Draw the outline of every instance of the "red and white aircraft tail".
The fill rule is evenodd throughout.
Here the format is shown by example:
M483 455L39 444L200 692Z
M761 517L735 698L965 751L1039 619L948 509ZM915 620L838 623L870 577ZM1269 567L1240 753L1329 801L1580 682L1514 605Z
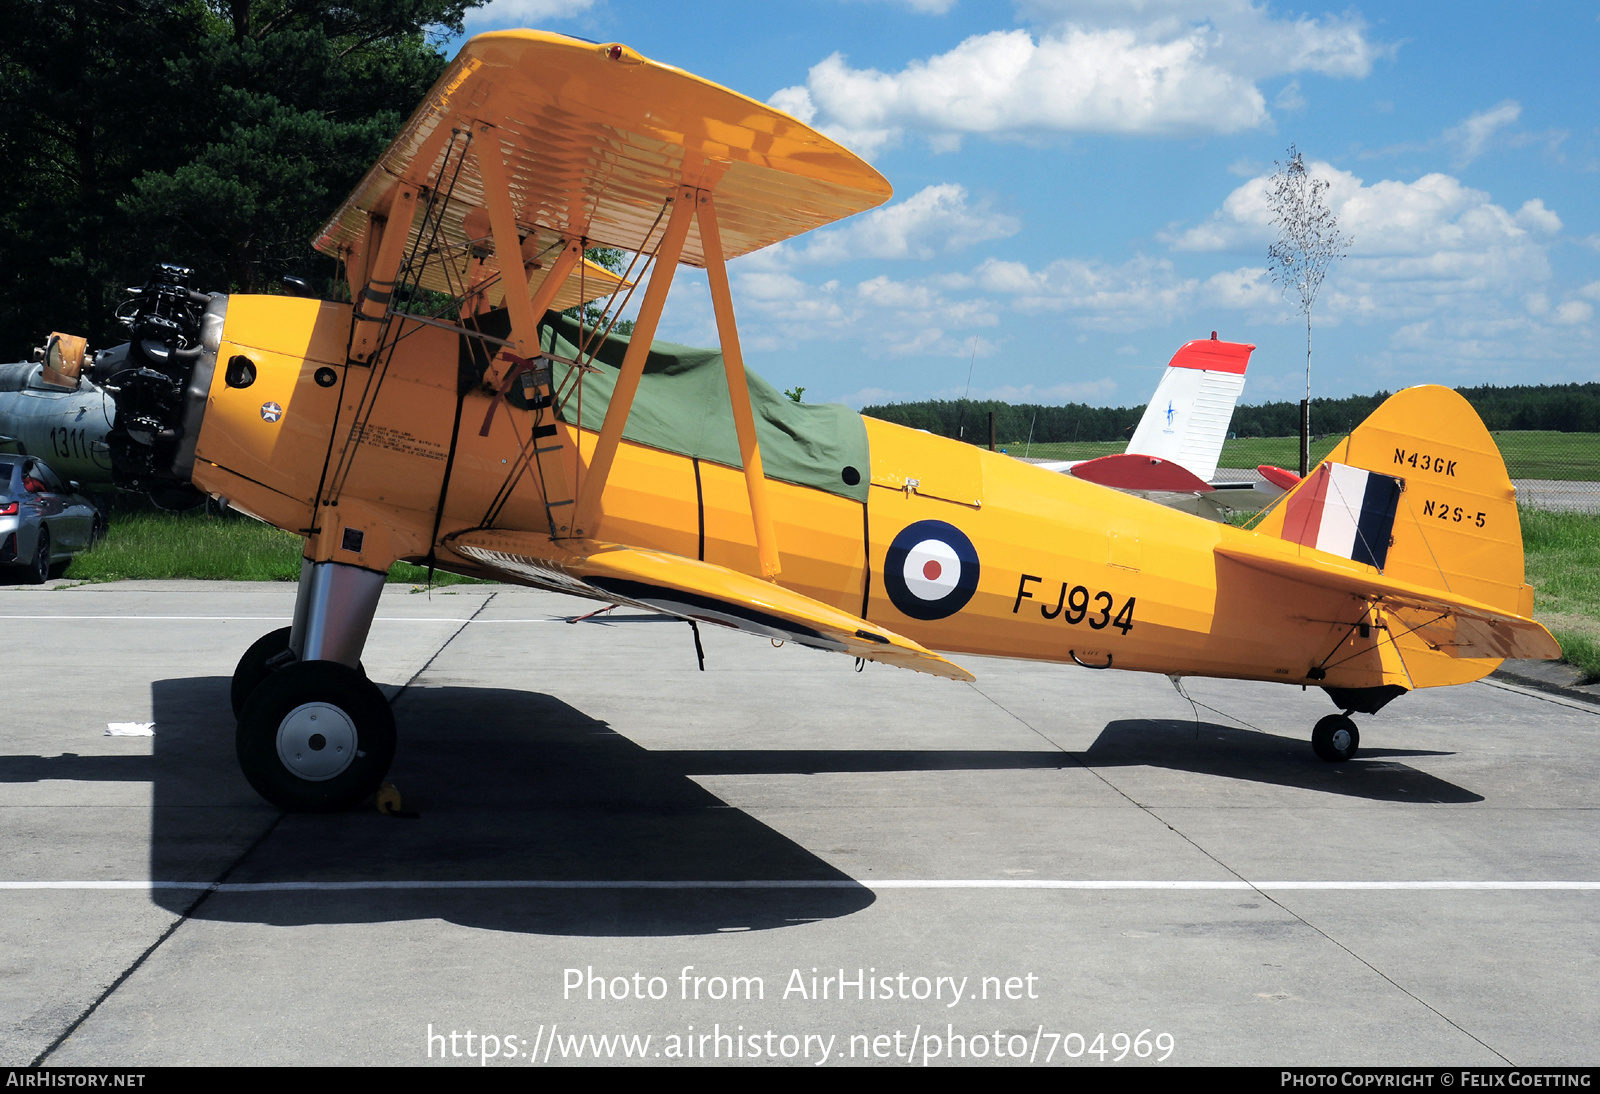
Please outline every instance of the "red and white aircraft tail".
M1214 339L1186 342L1171 360L1127 448L1127 452L1178 463L1202 482L1209 482L1214 475L1235 406L1243 390L1248 362L1255 345L1219 341Z
M1086 461L1052 461L1041 466L1115 488L1150 495L1166 504L1219 519L1222 508L1231 508L1223 496L1247 489L1274 498L1283 492L1282 476L1290 474L1275 468L1262 484L1212 482L1235 406L1242 392L1253 344L1218 341L1214 331L1211 339L1187 342L1172 358L1125 452Z

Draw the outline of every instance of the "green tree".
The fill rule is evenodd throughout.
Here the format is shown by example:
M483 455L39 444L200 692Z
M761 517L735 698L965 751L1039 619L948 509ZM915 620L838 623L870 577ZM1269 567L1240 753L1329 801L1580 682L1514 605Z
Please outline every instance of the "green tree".
M615 335L631 335L636 321L625 319L617 319L614 324L610 323L605 308L607 297L587 303L580 308L575 307L563 313L571 318L581 319L585 326L603 331L608 330ZM625 274L630 257L629 253L617 248L597 247L584 250L586 259L604 267L614 273L620 275ZM624 289L618 300L627 293Z
M169 66L198 45L203 7L146 0L66 3L47 0L0 0L0 84L5 90L0 119L0 183L8 197L0 208L0 357L13 361L55 328L98 334L116 301L115 290L127 267L120 259L126 241L118 202L131 190L133 180L152 166L176 166L183 151L172 146L170 118L192 111L168 80Z
M333 264L311 250L310 237L367 168L445 67L438 34L461 29L462 14L482 0L0 0L8 35L0 41L0 71L9 106L0 119L0 174L12 195L0 226L0 345L10 357L54 327L103 336L122 285L139 283L152 260L194 266L198 288L251 291L269 288L286 272L327 289Z

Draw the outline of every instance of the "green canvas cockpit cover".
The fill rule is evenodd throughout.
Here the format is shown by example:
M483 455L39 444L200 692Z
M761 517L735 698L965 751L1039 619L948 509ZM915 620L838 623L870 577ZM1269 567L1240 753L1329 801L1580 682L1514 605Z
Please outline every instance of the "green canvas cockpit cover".
M628 441L741 469L742 465L722 353L658 341L653 342L623 435ZM748 368L746 372L763 467L768 478L820 489L865 503L870 478L868 438L861 416L841 404L797 404ZM599 432L630 340L615 334L595 351L592 365L597 371L583 375L581 401L571 365L554 363L555 390L567 395L559 410L562 421ZM541 349L558 357L578 359L579 323L565 315L550 313L540 327ZM521 403L519 386L513 385L513 401Z

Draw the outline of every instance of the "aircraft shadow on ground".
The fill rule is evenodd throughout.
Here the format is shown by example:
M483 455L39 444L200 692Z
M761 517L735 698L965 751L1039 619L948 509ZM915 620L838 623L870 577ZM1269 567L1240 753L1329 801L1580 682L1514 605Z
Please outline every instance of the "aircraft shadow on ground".
M238 770L226 677L161 680L152 685L156 732L151 755L132 757L0 757L0 780L150 781L153 788L149 877L160 880L247 883L319 881L824 881L831 887L740 890L505 889L251 892L209 894L192 912L197 918L285 925L439 919L492 930L587 936L691 934L780 927L853 914L874 903L873 892L793 841L699 786L694 776L1151 766L1389 801L1467 803L1482 797L1387 758L1434 753L1369 750L1345 765L1323 764L1301 740L1179 720L1127 720L1110 723L1087 751L923 750L648 750L548 694L509 689L452 687L410 689L396 703L401 745L391 776L418 819L383 817L369 805L341 814L283 816L258 798ZM195 905L195 890L155 890L153 900L175 912Z
M1076 754L1092 768L1150 766L1383 801L1434 804L1464 804L1484 801L1483 796L1398 761L1400 757L1450 755L1435 751L1361 747L1354 759L1341 763L1328 763L1317 759L1306 740L1190 720L1127 720L1111 721L1086 751Z

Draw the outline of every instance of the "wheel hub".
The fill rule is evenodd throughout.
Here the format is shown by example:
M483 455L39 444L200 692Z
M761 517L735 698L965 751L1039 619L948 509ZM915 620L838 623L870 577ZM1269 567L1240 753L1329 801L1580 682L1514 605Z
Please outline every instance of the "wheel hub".
M333 778L344 772L355 758L358 738L355 725L348 715L338 707L324 702L312 702L293 708L280 723L277 736L277 752L280 760L292 774L307 781L318 782Z
M1344 752L1349 750L1351 745L1351 735L1349 731L1345 729L1338 729L1333 734L1331 738L1331 742L1334 748L1340 752Z

